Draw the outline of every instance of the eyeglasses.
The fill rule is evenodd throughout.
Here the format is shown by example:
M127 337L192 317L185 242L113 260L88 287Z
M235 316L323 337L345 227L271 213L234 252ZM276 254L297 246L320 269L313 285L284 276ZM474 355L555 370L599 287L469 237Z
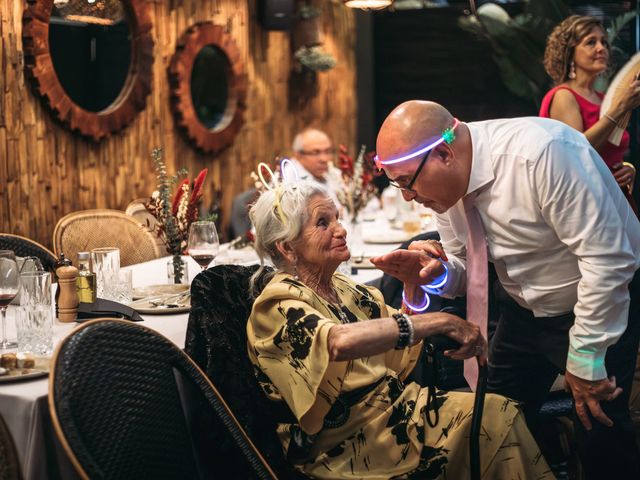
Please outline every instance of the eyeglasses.
M407 185L403 186L396 181L390 180L389 184L394 187L411 194L417 194L417 192L412 188L424 166L429 155L432 150L428 150L424 155L421 161L412 178Z
M302 154L306 156L311 156L316 157L322 155L333 155L337 152L335 148L328 148L326 149L316 149L307 151L305 150L300 150L298 153Z

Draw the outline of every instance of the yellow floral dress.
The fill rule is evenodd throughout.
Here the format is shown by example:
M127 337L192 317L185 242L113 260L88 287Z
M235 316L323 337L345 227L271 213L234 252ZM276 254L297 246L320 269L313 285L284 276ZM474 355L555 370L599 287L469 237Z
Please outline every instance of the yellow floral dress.
M394 311L385 305L382 294L376 289L355 283L341 274L334 274L333 285L341 301L339 306L327 302L306 286L287 274L278 272L256 300L247 325L249 354L265 394L277 403L284 401L293 415L279 424L278 433L286 456L298 469L315 478L338 479L438 478L457 479L469 478L469 435L474 396L467 393L437 391L436 401L439 405L439 422L434 429L426 425L423 417L427 402L427 388L403 381L418 361L422 343L404 350L396 350L351 361L329 361L327 340L330 327L342 323L355 322L390 316ZM527 428L515 402L503 397L490 394L486 397L481 436L481 463L484 479L545 479L554 478ZM365 392L351 405L347 402L347 416L340 400L359 391ZM332 408L340 403L339 415L335 417ZM340 421L325 422L325 417L336 419Z

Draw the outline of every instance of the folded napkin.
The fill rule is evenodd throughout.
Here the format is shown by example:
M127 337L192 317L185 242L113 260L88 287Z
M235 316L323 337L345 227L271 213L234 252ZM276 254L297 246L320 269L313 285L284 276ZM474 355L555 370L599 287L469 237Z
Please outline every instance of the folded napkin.
M94 303L80 303L78 309L77 322L81 322L92 319L104 317L127 319L133 321L144 321L136 310L126 305L113 301L101 298L97 298Z

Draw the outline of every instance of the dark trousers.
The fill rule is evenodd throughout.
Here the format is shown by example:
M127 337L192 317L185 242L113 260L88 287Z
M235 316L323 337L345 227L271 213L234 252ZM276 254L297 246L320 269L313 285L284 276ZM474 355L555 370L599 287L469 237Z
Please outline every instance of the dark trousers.
M498 393L522 402L527 423L535 435L539 410L558 374L564 372L569 341L568 332L574 322L574 313L553 317L534 317L533 313L517 304L506 292L498 281L493 286L497 309L498 323L490 345L489 362L488 391ZM601 403L601 407L614 424L610 429L592 418L593 429L588 432L574 414L574 422L579 452L586 479L640 479L640 453L637 446L628 406L640 335L640 271L637 272L629 288L631 301L627 329L617 343L609 347L605 359L605 365L609 376L615 376L617 384L624 392L614 401Z

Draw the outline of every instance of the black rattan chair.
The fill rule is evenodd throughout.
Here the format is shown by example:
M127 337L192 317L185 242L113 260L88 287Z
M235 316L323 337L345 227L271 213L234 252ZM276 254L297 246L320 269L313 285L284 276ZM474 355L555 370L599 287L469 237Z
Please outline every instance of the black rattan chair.
M252 478L271 479L276 477L242 430L215 388L196 365L174 344L154 331L139 325L120 320L101 319L85 323L63 340L54 354L49 395L49 405L55 430L77 471L83 478L100 479L163 479L230 478L218 475L218 465L212 464L208 454L218 446L200 442L196 434L199 426L196 422L203 419L227 435L251 466Z
M191 289L191 309L185 345L185 351L202 369L217 387L243 428L280 478L293 479L308 478L295 469L285 460L279 439L276 434L277 418L282 418L276 410L276 405L265 396L257 382L252 365L248 358L246 326L253 303L249 290L249 279L259 266L220 265L202 272L194 279ZM202 428L211 437L207 441L219 445L213 454L232 459L237 455L237 451L226 438L218 438L215 429ZM237 468L238 461L228 461L226 469L218 470L223 477L238 479L251 478L251 472ZM263 287L264 275L257 283Z
M0 418L0 480L22 480L22 476L18 457L14 442L10 432L1 415Z
M53 272L55 268L56 260L55 254L42 245L30 239L16 235L5 233L0 233L0 250L4 249L14 251L15 255L21 257L37 257L40 261L45 270Z

